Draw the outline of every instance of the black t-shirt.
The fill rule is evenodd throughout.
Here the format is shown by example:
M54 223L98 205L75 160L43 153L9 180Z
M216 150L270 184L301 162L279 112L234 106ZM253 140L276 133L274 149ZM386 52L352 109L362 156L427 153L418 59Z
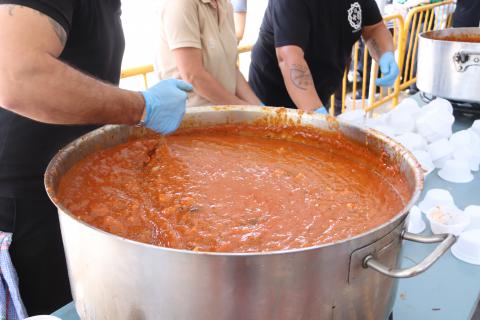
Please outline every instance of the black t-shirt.
M458 0L457 3L456 10L453 16L453 27L478 27L480 24L480 0Z
M118 84L120 76L121 66L125 43L120 19L121 13L121 0L0 0L0 4L17 4L32 8L56 20L67 32L68 38L65 48L59 59L79 70L94 77L113 84ZM44 193L43 180L43 175L50 160L61 148L73 140L95 128L94 126L70 126L50 125L37 122L15 114L0 107L0 197L35 198ZM54 93L50 99L56 99ZM28 91L23 94L28 95Z
M362 27L376 24L381 21L382 17L374 0L270 0L268 5L260 31L259 38L252 51L252 62L250 68L249 82L256 93L263 103L274 106L295 106L288 93L278 63L275 48L290 45L298 46L303 49L306 61L310 68L316 89L322 101L326 103L329 96L339 87L346 65L347 58L351 55L352 46L361 36Z

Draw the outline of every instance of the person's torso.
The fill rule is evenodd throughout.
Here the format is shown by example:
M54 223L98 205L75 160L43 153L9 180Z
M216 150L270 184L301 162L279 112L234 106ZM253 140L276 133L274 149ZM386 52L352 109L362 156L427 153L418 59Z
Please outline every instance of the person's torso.
M50 125L37 122L15 114L0 107L0 197L33 197L44 192L43 185L43 174L51 158L65 145L82 135L96 128L95 126L72 126ZM117 85L119 81L122 60L125 43L120 19L121 11L120 0L78 0L75 5L69 37L65 47L59 59L77 69L98 79ZM53 94L50 99L56 99Z
M216 10L209 1L198 0L187 0L196 2L197 14L200 30L202 59L204 68L208 72L230 93L235 94L236 88L236 76L237 46L233 16L233 10L232 6L228 0L218 0L218 15ZM169 47L162 21L159 21L160 41L156 50L155 66L158 73L159 79L164 79L175 78L180 79L181 77L172 52ZM210 105L210 102L197 94L191 93L187 102L189 107L195 106ZM164 5L160 7L159 18L163 14L162 12L168 4L164 1ZM178 28L183 28L179 24Z
M454 27L478 27L480 24L480 0L457 0L456 10L454 14Z
M352 46L360 38L363 25L363 12L362 1L354 0L338 0L334 1L324 0L290 0L294 1L303 1L308 8L309 14L305 19L309 19L310 25L308 45L304 52L306 61L310 68L318 94L324 103L328 96L336 90L341 81L345 68L347 59L351 54ZM259 39L254 48L252 58L255 79L249 79L255 82L264 82L260 85L280 99L274 103L291 106L291 101L289 97L279 68L275 50L274 37L273 10L276 0L270 0L261 28Z

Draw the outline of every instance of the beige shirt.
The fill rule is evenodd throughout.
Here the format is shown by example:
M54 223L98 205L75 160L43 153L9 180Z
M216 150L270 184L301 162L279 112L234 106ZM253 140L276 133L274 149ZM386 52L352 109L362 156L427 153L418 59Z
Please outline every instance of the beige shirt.
M219 16L211 0L161 0L159 7L159 17L158 21L159 37L155 60L156 71L160 79L176 78L181 79L172 51L176 49L189 47L201 49L204 68L230 93L235 94L236 88L236 74L237 46L233 16L233 8L228 0L217 0ZM209 101L196 94L191 94L188 101L188 106L212 105Z

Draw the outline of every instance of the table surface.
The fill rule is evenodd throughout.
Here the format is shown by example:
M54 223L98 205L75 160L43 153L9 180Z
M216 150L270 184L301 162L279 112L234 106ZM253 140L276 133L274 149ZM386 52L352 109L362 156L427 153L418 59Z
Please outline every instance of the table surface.
M394 320L470 320L476 310L480 296L480 266L469 265L455 258L450 251L425 273L413 278L400 280L394 310ZM425 191L434 188L443 188L449 190L454 196L457 206L462 209L470 205L480 205L480 173L475 173L475 180L468 184L454 184L443 181L435 172L426 177ZM418 244L404 241L401 263L404 268L420 261L432 251L435 245ZM79 320L72 303L52 314L64 320ZM457 115L454 131L462 130L471 126L473 119Z

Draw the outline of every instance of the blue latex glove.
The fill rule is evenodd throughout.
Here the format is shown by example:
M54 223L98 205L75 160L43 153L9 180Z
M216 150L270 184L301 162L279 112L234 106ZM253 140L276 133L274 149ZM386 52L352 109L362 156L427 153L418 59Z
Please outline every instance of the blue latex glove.
M146 127L155 131L161 134L169 134L176 130L180 125L185 113L186 109L187 92L193 90L193 86L188 83L180 80L172 79L161 81L149 90L142 92L146 105L146 114L143 123Z
M235 14L236 13L242 13L247 12L247 0L230 0L233 6Z
M325 107L323 107L323 106L319 108L314 111L314 112L319 114L328 115L328 112Z
M382 55L379 63L381 71L384 77L377 79L376 84L377 86L386 87L392 87L399 74L399 69L397 63L396 63L394 54L391 52L387 52Z

